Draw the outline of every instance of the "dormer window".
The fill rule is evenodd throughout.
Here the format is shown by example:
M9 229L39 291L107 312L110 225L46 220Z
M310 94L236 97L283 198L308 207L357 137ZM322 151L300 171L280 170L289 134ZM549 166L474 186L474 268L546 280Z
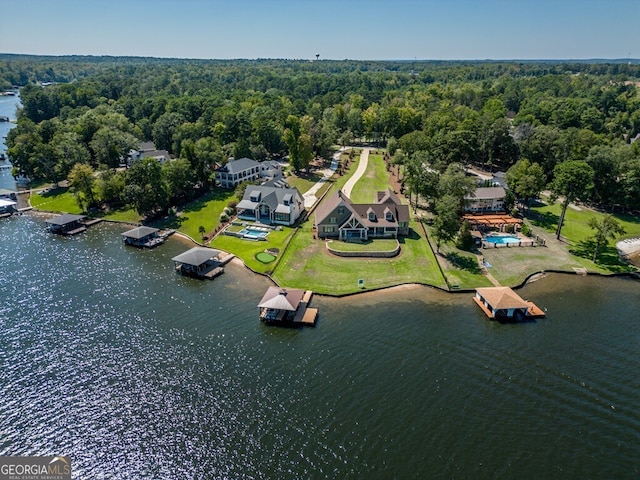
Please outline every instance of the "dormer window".
M373 209L369 208L367 212L369 221L376 221L377 218L375 212L374 213Z
M393 214L391 210L387 208L386 210L385 208L385 219L390 222L394 221L394 219Z

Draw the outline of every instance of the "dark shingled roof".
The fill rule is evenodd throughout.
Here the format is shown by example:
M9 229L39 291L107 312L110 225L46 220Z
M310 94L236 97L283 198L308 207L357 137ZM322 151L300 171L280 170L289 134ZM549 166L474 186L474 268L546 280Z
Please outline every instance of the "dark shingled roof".
M126 232L122 233L123 236L130 238L136 239L140 239L154 233L159 231L159 229L151 227L143 226L138 227Z
M172 261L194 266L199 266L216 257L222 253L218 250L202 247L194 247L189 250L177 256L172 258Z

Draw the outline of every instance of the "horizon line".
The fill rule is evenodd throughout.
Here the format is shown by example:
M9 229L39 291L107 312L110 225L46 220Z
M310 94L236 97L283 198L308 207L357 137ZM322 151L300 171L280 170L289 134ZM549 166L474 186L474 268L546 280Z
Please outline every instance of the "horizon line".
M640 62L640 58L622 57L603 57L561 58L542 57L536 58L492 58L488 57L484 58L390 58L385 59L331 58L316 58L292 57L221 57L217 58L209 57L170 57L142 55L87 54L49 54L27 53L0 52L0 56L44 57L57 58L82 57L87 58L120 58L166 60L205 61L257 61L270 60L293 61L309 61L314 62L331 61L378 62L501 62L511 63L518 62L591 62L627 62L631 63Z

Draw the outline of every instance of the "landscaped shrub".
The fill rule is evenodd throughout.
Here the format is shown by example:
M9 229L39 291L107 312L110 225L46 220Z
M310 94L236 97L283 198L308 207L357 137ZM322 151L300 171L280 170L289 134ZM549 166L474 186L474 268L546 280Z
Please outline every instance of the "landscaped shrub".
M526 223L524 223L523 222L521 231L523 235L530 237L531 237L533 232L532 233L531 227Z
M225 223L228 222L229 218L229 217L226 213L222 213L219 218L221 223Z

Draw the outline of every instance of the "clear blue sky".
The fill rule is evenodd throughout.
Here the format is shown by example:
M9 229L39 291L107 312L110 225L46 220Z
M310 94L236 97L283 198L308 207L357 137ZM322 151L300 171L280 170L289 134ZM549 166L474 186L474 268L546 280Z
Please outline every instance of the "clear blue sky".
M316 53L323 59L569 59L640 57L640 0L225 0L0 0L0 52L61 55L77 54L204 58L315 58Z

